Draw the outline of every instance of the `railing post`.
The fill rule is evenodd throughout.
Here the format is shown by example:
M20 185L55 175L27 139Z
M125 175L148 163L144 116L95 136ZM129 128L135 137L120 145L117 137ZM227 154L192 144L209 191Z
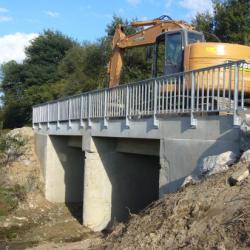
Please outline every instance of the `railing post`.
M38 126L40 130L41 128L41 121L42 117L41 110L41 105L39 108L39 125Z
M35 109L36 108L32 107L32 128L35 129Z
M72 127L71 120L71 100L69 97L68 102L68 127L71 128Z
M83 95L81 95L80 104L80 127L83 128L84 127L83 120Z
M126 104L125 102L126 108L126 115L125 120L126 118L125 123L126 127L130 128L129 127L129 87L127 84L126 89Z
M194 118L194 113L192 112L194 112L195 96L195 83L194 72L192 72L191 75L192 86L191 87L191 112L190 114L191 118L190 116L191 122L191 127L193 128L197 128L197 119Z
M104 107L103 105L104 109L104 127L107 127L108 126L107 115L107 104L108 106L107 99L107 89L105 89L104 92Z
M92 126L91 117L91 93L88 93L88 126L91 127Z
M154 84L154 98L153 102L154 100L154 104L153 119L153 124L157 129L159 126L159 119L158 121L156 114L157 116L157 82L155 79Z
M57 103L57 129L61 128L60 127L60 120L59 122L60 118L60 109L59 100Z
M238 63L235 63L234 70L234 102L233 119L233 125L238 127L239 125L240 127L241 121L240 116L238 114L238 78L239 80L238 75Z
M47 107L47 129L51 128L50 127L49 118L49 106L50 106L48 102Z

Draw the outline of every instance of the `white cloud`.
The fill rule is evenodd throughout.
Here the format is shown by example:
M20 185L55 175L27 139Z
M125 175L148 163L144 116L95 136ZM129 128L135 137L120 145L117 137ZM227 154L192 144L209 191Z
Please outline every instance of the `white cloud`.
M8 16L1 16L0 14L0 22L5 22L12 21L12 17Z
M191 16L193 16L198 13L204 12L205 11L209 11L212 15L213 9L212 1L210 0L181 0L179 3L181 7L185 8L185 9L189 10L189 13L187 13Z
M4 13L8 12L8 9L0 7L0 13Z
M60 14L58 12L50 11L45 11L45 14L49 16L54 18L59 16Z
M134 7L140 4L141 2L141 0L127 0L128 3Z
M1 36L0 37L0 64L7 61L14 60L18 62L22 62L25 58L25 52L24 54L25 47L27 47L30 43L32 39L36 38L39 35L35 33L25 34L27 33L14 33L16 34L12 34Z

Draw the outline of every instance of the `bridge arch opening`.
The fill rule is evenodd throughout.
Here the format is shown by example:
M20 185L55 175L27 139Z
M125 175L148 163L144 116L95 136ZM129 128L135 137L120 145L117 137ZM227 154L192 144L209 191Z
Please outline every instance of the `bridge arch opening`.
M138 213L148 205L159 198L159 172L160 168L159 159L159 154L160 140L154 140L130 139L114 138L93 138L94 149L90 152L86 152L85 167L84 208L83 223L97 231L103 229L111 224L115 221L125 221L130 213Z

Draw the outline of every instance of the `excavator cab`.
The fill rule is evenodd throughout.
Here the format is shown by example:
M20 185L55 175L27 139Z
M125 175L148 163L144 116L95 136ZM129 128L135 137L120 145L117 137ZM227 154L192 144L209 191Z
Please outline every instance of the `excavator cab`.
M184 68L184 49L186 45L198 42L203 42L205 41L203 33L184 29L166 32L160 35L156 39L155 50L154 54L153 77L172 74L182 72Z

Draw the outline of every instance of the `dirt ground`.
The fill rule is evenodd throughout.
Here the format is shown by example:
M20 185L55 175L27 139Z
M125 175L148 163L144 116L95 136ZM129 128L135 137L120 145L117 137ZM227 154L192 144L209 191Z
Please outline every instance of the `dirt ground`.
M250 178L235 186L229 186L228 179L232 173L241 168L245 168L247 164L242 164L238 163L226 172L215 175L210 177L198 184L192 184L175 193L166 195L164 198L152 204L138 215L133 215L127 225L118 227L111 234L107 240L100 249L216 249L220 250L229 249L250 249Z
M43 195L43 179L40 172L40 167L35 153L33 132L31 128L14 129L11 133L21 133L27 140L25 154L20 157L16 160L0 168L0 188L7 190L16 190L17 188L19 199L17 208L11 210L8 214L0 216L0 249L20 249L33 248L40 244L39 249L44 249L61 248L65 244L73 244L80 241L83 246L90 247L100 243L103 234L94 233L82 225L82 204L73 203L69 204L53 204L47 201ZM69 245L66 249L70 249Z
M30 147L29 154L12 163L0 173L1 181L3 176L8 176L4 182L5 187L9 183L21 183L29 191L24 200L20 202L19 206L7 216L0 216L0 249L21 249L27 248L39 250L52 249L90 249L94 250L109 249L214 249L222 250L229 249L250 249L250 176L236 186L230 186L228 180L231 175L239 169L248 167L249 163L237 163L225 172L211 176L196 184L191 184L175 193L169 194L160 200L151 204L138 215L131 214L127 224L120 223L110 232L94 233L81 225L81 204L52 204L45 200L42 194L43 184L40 176L38 163L34 151L33 135L31 130L30 139Z

